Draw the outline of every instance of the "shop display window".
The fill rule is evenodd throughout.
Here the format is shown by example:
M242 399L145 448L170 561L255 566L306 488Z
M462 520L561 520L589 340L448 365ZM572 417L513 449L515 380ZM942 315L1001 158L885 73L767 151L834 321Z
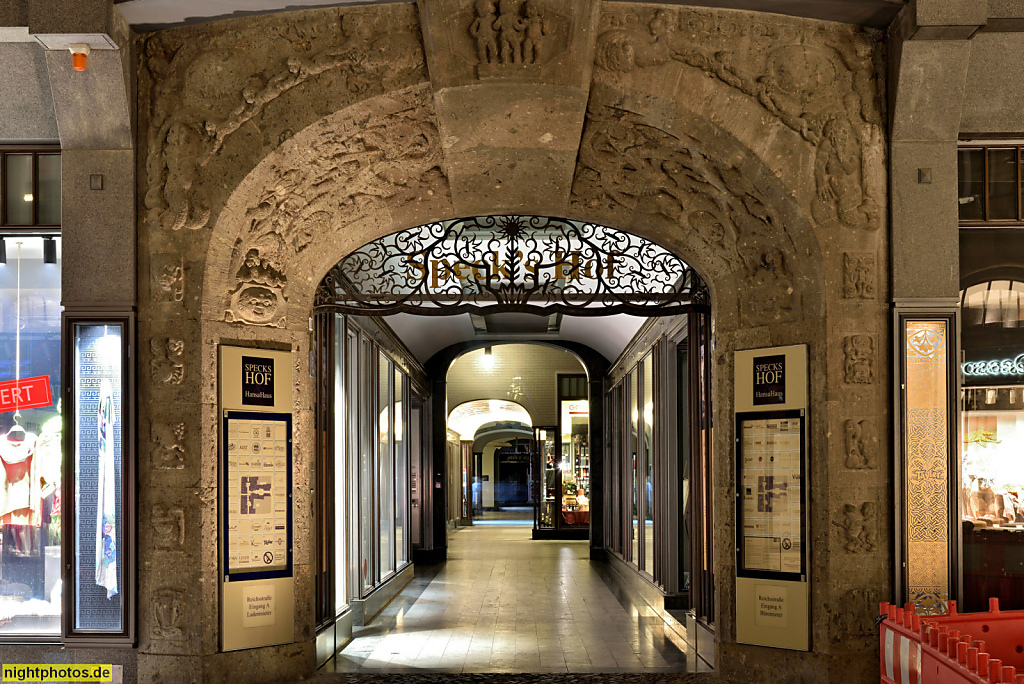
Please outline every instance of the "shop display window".
M61 633L62 589L61 543L65 530L62 524L62 486L63 455L61 401L63 387L61 361L61 261L45 263L42 237L7 237L3 239L7 260L0 267L0 431L0 478L0 637L39 635L57 636ZM97 427L93 422L93 442Z
M536 446L539 452L539 461L542 471L540 483L541 492L538 498L539 504L538 527L548 529L554 528L557 502L558 473L555 438L557 431L556 427L535 428Z
M1024 235L1019 229L983 230L973 228L961 230L961 339L962 349L960 407L960 488L958 504L962 528L962 611L987 610L988 598L999 597L1001 609L1024 610L1024 459L1020 458L1024 445Z
M590 463L588 434L589 426L589 403L585 398L560 402L560 419L561 457L557 467L562 491L561 518L564 526L588 526L590 506Z

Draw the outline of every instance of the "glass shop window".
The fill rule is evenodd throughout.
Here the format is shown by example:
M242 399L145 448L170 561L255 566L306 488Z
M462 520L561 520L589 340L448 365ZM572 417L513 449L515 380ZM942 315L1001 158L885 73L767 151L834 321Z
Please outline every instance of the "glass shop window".
M61 631L62 593L61 541L63 536L61 490L63 460L61 402L61 259L59 238L23 237L5 237L0 244L0 431L0 552L0 637L36 635L58 636Z
M963 348L960 446L962 486L959 501L963 530L963 611L987 610L988 597L1000 597L1000 609L1024 610L1024 458L1024 344L1024 234L1018 229L984 230L961 230L961 343Z
M55 227L61 224L61 157L59 152L0 150L0 226L23 227L40 226Z

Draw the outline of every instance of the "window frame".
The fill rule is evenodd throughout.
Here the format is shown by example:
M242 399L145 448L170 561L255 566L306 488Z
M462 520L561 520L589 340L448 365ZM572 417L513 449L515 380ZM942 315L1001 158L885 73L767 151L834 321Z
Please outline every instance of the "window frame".
M39 234L41 230L46 234L54 233L59 235L61 224L42 224L38 223L39 211L39 183L38 172L39 168L38 159L39 155L49 155L56 154L62 157L62 147L58 144L32 144L30 145L0 145L0 229L11 232ZM6 156L10 154L32 154L32 193L34 198L32 210L32 223L25 224L7 225L7 202L3 202L3 197L6 192L7 172ZM63 201L63 183L61 183L61 196Z
M957 146L957 197L959 201L959 176L960 152L968 150L982 150L984 156L983 163L983 181L984 193L982 199L982 213L985 218L981 219L963 220L959 219L959 203L958 207L958 223L961 228L995 228L1024 227L1024 167L1024 141L994 140L960 140ZM1016 153L1015 169L1017 190L1016 189L1017 218L1005 219L989 219L990 208L989 151L998 149L1014 149Z
M76 515L74 492L75 477L73 456L76 445L75 411L78 405L74 390L76 373L74 365L74 330L77 325L117 325L122 329L122 353L121 472L122 538L121 561L122 629L118 631L87 630L75 628L75 553L77 540L70 534L62 534L62 642L68 645L106 647L134 647L137 639L137 541L136 420L135 383L136 315L134 310L117 305L94 305L87 308L65 308L62 314L62 357L64 431L62 435L64 454L62 485L62 525L65 530L74 530Z

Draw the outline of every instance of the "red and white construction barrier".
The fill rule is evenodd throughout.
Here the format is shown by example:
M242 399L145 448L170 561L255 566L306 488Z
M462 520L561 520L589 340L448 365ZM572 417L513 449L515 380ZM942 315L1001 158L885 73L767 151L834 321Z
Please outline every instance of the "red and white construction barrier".
M955 600L948 603L948 614L940 616L918 616L912 603L901 609L885 603L880 604L880 654L881 684L1024 684L1024 674L1017 674L1018 669L1024 671L1024 611L999 611L998 599L992 598L989 612L981 613L957 614Z

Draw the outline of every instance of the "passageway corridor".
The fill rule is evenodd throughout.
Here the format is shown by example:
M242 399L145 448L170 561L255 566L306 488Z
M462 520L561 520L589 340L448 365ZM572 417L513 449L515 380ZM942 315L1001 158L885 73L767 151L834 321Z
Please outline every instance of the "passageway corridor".
M688 656L683 638L648 608L603 577L612 570L605 564L588 560L588 542L532 541L529 527L483 526L464 528L449 537L448 563L434 568L417 567L415 579L369 626L355 628L354 639L322 669L319 678L329 679L328 672L373 674L436 671L451 673L496 673L693 672L698 669L696 656Z

